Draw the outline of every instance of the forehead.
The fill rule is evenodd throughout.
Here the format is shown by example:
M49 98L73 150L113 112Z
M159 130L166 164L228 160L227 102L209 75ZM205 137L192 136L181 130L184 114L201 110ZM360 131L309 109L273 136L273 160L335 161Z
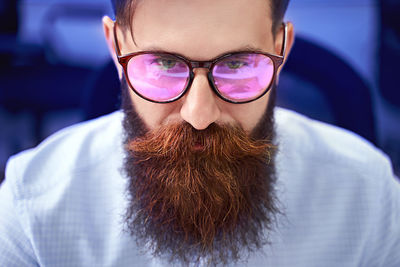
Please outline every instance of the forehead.
M242 47L252 47L267 50L272 43L272 38L269 0L263 0L149 0L141 0L135 12L132 27L134 34L135 41L138 45L137 50L161 49L166 51L179 53L191 58L201 60L209 59L227 51L237 50Z

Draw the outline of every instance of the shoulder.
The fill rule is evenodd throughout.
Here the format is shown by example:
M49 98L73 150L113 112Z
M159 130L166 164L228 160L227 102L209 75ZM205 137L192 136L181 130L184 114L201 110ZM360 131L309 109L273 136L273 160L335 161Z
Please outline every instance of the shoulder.
M109 115L101 117L97 119L77 124L66 128L54 134L49 137L36 147L22 152L10 158L6 168L6 182L11 184L14 188L20 188L23 184L24 191L33 193L41 191L60 182L67 177L75 177L71 173L82 171L105 160L110 157L110 153L120 153L122 143L121 130L122 112L118 111Z
M364 139L353 133L343 129L313 120L291 111L278 109L276 113L276 121L278 145L279 149L276 160L279 180L291 192L289 196L294 203L312 203L319 206L345 211L351 213L354 207L363 204L357 210L360 216L368 216L375 211L379 211L379 204L390 186L396 181L393 172L390 160L383 152Z
M389 159L383 152L367 140L352 132L342 128L314 120L295 112L280 108L277 108L275 117L277 130L278 141L282 152L289 156L300 156L303 161L310 160L314 163L326 164L352 168L356 169L363 167L368 169L383 166L386 168L391 168Z
M127 235L121 234L123 230L121 216L124 212L126 203L125 194L125 180L121 172L123 160L122 137L122 112L116 112L104 117L72 126L51 136L34 149L20 153L10 159L6 171L6 178L0 189L0 246L8 246L5 251L11 255L3 260L0 256L0 266L8 266L8 261L15 262L18 266L39 265L24 263L40 259L40 265L53 266L63 262L69 262L71 266L78 266L84 258L89 266L99 262L118 261L122 259L127 261L144 260L134 252L138 250ZM2 222L1 215L8 214ZM113 244L111 251L107 244ZM15 260L21 258L21 262Z
M367 255L357 260L362 266L370 265L377 266L398 266L399 262L398 252L400 248L400 228L397 223L400 218L400 182L395 178L389 158L372 144L355 134L346 130L310 119L294 112L278 108L276 112L276 123L279 152L277 157L278 189L281 198L287 209L287 215L295 227L296 231L309 231L317 234L309 236L310 244L314 244L328 238L335 241L329 248L333 255L344 253L342 248L346 246L347 252L351 257L356 256L359 248ZM345 239L337 239L338 236L345 236ZM289 232L290 237L298 233Z

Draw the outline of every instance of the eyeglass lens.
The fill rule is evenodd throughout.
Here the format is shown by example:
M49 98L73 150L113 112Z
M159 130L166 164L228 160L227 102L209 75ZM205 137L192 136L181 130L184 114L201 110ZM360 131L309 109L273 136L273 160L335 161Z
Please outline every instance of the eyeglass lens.
M176 57L159 54L142 54L131 58L128 63L127 69L129 81L133 87L138 93L146 98L159 102L171 100L179 96L185 89L189 80L189 68L185 62Z
M132 57L129 61L127 67L127 74L131 85L137 93L148 99L159 102L163 102L170 101L180 96L184 91L189 83L190 75L190 69L185 61L172 55L160 54L142 54ZM242 102L254 99L263 94L270 84L273 78L274 72L274 66L272 61L268 56L261 54L247 53L235 54L231 56L223 58L216 63L212 69L212 74L215 86L219 93L225 98L237 102Z
M273 77L274 67L272 60L268 57L262 54L235 54L235 55L225 58L217 63L214 67L212 73L214 80L215 86L222 96L228 99L240 102L241 101L245 101L256 98L262 94L269 85Z

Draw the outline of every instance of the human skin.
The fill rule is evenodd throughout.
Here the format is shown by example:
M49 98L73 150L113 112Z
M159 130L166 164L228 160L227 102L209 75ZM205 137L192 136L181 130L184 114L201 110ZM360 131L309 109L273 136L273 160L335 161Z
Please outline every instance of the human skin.
M244 50L249 47L273 54L280 55L283 39L283 28L274 36L272 30L271 10L267 0L253 0L250 5L248 0L170 0L166 1L154 0L144 0L138 5L132 23L134 41L129 31L117 27L117 33L122 55L138 51L157 50L178 53L192 60L210 60L220 55L231 51ZM191 87L185 95L177 101L165 104L160 104L146 101L130 90L130 97L135 108L147 127L151 130L168 123L186 121L199 131L205 129L214 122L222 124L226 123L239 126L249 133L258 123L265 111L268 103L269 93L257 100L246 104L234 104L223 101L212 91L207 78L207 69L198 68L194 70L195 76ZM116 58L114 46L113 26L114 22L108 17L103 17L103 26L108 46L121 78L123 71ZM288 22L288 29L286 51L286 57L292 47L294 36L293 25Z

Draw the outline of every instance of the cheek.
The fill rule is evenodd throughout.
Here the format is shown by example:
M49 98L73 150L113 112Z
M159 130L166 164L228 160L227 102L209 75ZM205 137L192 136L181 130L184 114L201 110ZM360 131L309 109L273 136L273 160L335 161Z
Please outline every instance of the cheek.
M246 132L250 133L255 127L259 121L262 117L266 109L268 101L268 95L267 95L255 101L245 104L238 104L230 107L228 111L230 115L235 121L235 122L240 124Z
M154 129L170 120L174 116L176 108L176 103L157 104L146 100L140 97L134 93L130 91L130 96L133 104L137 112L148 128Z

